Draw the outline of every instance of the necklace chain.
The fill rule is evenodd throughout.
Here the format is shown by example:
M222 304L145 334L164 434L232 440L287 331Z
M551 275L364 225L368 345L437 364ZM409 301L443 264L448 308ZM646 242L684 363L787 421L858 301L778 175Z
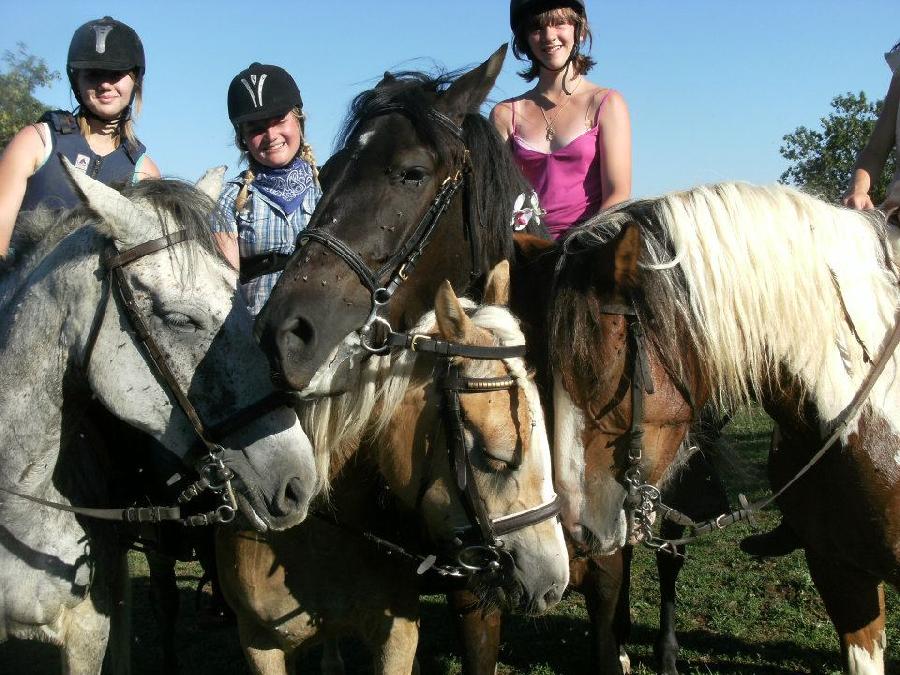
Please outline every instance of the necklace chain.
M557 104L553 116L548 117L542 106L538 106L544 119L546 128L545 138L549 142L555 137L556 133L554 124L562 110L566 107L577 91L583 79L579 78L578 82L573 89L571 93L566 93L565 98L561 104Z

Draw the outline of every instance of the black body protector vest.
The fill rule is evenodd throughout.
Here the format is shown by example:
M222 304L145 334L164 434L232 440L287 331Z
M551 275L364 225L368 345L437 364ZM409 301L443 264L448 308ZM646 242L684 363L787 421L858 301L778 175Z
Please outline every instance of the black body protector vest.
M44 114L39 121L47 123L50 132L51 144L50 155L34 175L29 178L20 211L32 211L39 205L52 209L68 209L80 204L80 200L73 188L57 155L61 154L87 175L108 185L131 181L138 162L147 149L139 141L135 144L122 143L112 152L104 156L95 154L79 131L76 119L71 113L64 111L51 111Z

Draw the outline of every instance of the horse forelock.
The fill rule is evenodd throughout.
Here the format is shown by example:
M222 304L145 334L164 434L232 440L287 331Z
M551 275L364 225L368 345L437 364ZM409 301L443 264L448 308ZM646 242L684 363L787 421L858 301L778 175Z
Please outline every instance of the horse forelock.
M640 287L633 300L658 355L672 357L672 373L688 381L695 366L718 403L731 406L743 403L771 388L781 364L797 375L805 393L811 396L826 421L836 416L849 401L867 371L862 352L847 323L831 275L833 270L850 316L873 358L892 325L898 302L895 264L886 241L884 217L835 207L788 187L726 183L701 187L655 199L631 202L599 215L570 233L562 245L568 254L558 281L564 288L593 261L590 251L602 249L630 221L638 224L642 239ZM575 348L575 360L557 359L557 368L578 367L588 362L591 313L577 309L578 295L571 293L553 320L554 351Z
M330 474L332 456L341 457L356 450L358 443L364 439L374 437L391 423L411 384L418 354L404 350L389 356L373 356L363 362L356 382L345 393L301 403L298 409L302 424L313 443L320 476L327 478ZM492 333L500 345L524 344L524 338L516 320L505 308L490 306L477 307L475 303L465 298L460 298L461 304L471 316L475 325ZM510 372L520 385L530 384L524 361L520 358L504 359ZM434 310L423 315L410 332L424 334L433 333L437 325ZM534 393L528 395L533 416L540 413L540 404L533 384Z

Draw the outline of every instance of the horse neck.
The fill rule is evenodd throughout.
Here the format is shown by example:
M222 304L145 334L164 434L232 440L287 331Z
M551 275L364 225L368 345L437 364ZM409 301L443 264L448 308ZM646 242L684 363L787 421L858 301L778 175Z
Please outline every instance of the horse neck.
M0 469L4 483L29 492L50 490L49 479L57 460L60 448L74 428L73 421L79 417L90 396L84 376L77 364L76 356L91 325L102 291L93 275L98 266L97 256L73 255L69 245L63 245L48 256L24 280L0 314L0 344L4 353L0 363L0 418L5 422L0 428Z

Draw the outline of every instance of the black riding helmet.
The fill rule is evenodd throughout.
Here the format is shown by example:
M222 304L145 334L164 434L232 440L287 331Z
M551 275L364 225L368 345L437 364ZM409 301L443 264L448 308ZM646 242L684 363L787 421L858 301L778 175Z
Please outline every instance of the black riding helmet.
M296 107L303 109L303 104L301 94L293 78L281 67L254 62L247 68L234 77L229 87L227 97L228 116L237 131L241 123L279 117Z
M510 28L515 33L518 25L524 15L535 14L551 9L562 7L570 7L574 9L584 16L586 11L583 0L510 0Z
M90 21L77 28L73 36L69 48L66 68L71 87L80 105L82 103L76 80L77 70L92 69L114 71L136 71L138 84L142 81L145 70L145 58L142 43L136 32L129 26L108 16Z

